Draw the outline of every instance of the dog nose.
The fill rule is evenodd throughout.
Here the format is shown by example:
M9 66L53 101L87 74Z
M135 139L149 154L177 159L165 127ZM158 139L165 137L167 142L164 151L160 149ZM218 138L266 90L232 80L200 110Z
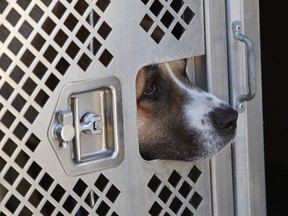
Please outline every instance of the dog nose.
M229 108L216 108L211 114L214 126L218 129L219 129L228 133L234 133L236 129L237 126L238 112L232 108L228 107Z

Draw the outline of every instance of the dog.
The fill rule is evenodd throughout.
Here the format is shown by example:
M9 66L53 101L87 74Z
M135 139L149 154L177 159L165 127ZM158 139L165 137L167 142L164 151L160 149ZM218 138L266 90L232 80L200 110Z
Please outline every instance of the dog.
M209 158L234 141L236 133L238 112L226 103L210 93L206 92L190 82L186 70L187 62L186 58L169 62L156 64L143 67L138 73L136 77L136 86L137 108L139 147L141 156L146 160L164 159L169 160L194 161Z

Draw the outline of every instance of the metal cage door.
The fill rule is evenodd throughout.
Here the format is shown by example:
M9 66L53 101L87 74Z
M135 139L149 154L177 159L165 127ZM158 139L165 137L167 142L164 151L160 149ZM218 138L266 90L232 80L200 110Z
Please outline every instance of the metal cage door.
M176 161L145 161L139 153L136 106L135 79L138 71L144 66L154 63L189 57L191 65L191 73L195 82L228 102L230 89L228 48L229 28L225 10L230 10L226 3L218 0L212 2L205 0L132 0L117 1L103 0L0 0L0 208L0 215L105 215L109 216L124 215L188 215L234 215L245 196L235 199L235 185L242 184L232 180L235 176L233 162L233 148L227 148L213 159L200 161L195 163ZM71 124L76 127L75 131L71 129ZM79 117L83 123L78 125Z

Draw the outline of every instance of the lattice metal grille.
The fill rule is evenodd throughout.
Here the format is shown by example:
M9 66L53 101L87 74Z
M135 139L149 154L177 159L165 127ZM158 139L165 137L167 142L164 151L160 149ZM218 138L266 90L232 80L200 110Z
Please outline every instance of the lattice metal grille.
M7 172L2 175L8 185L3 182L0 184L1 198L1 202L6 209L13 214L17 211L21 215L32 215L37 209L44 215L59 215L75 214L86 215L96 213L99 215L119 215L114 211L112 209L113 205L117 200L121 192L111 181L102 174L97 178L94 185L89 186L80 178L74 186L73 188L73 192L68 192L47 173L41 168L37 162L30 160L27 156L27 166L22 170L17 167L5 167ZM1 174L5 164L5 163L1 156ZM29 176L24 178L21 173L21 172L25 171ZM15 191L9 191L9 186L15 187ZM106 199L99 198L103 196L107 198ZM1 215L6 215L3 211Z
M141 0L149 9L149 13L145 14L140 24L140 25L150 36L158 45L167 32L171 32L174 37L179 41L186 29L189 25L193 18L195 14L190 8L190 7L186 5L184 1L180 0L165 1L157 0Z
M201 171L195 166L193 167L187 176L182 176L175 170L172 172L167 181L162 181L155 175L151 178L147 186L157 195L159 199L154 202L149 211L150 216L154 216L163 215L164 211L166 213L164 215L184 215L186 216L194 214L204 198L192 187L196 183L201 175Z
M51 147L46 135L40 134L34 128L42 126L39 117L44 112L53 110L49 107L56 99L55 94L70 75L76 74L80 76L91 72L90 68L94 64L105 70L109 70L116 59L115 49L111 49L108 43L111 37L115 32L115 25L107 16L114 2L108 0L10 0L0 0L0 181L0 215L98 215L117 216L124 212L119 203L126 203L126 199L130 201L133 192L126 188L130 186L128 182L111 177L111 172L93 173L93 180L82 177L71 177L65 176L65 182L53 172L48 170L45 161L38 160L39 152L44 153ZM159 46L164 36L170 33L180 42L195 16L190 6L182 0L157 1L143 1L132 3L143 9L140 18L135 25L143 32L153 46ZM145 173L150 180L148 186L158 198L143 214L159 215L158 212L173 214L193 215L204 198L194 190L194 185L202 173L196 166L191 170L197 170L201 174L193 180L193 174L182 176L175 170L164 180L150 173ZM160 182L154 192L152 185L156 177ZM202 53L201 45L195 53ZM141 186L147 190L146 182ZM144 162L141 158L141 162L137 161L138 165ZM122 170L117 172L123 175ZM115 74L121 72L114 70ZM71 70L77 67L77 71Z
M0 26L0 38L1 46L6 47L5 53L1 49L0 58L0 92L5 105L0 102L0 130L1 152L0 160L1 182L0 186L1 196L1 203L9 212L21 215L32 215L38 209L44 216L53 214L64 215L68 213L80 213L87 216L89 212L95 212L100 214L117 215L115 211L110 210L112 205L116 200L120 192L116 186L110 183L104 175L99 176L98 184L103 180L107 181L101 191L97 188L97 184L86 193L83 187L85 183L80 179L75 186L74 193L68 192L32 158L41 140L29 129L68 70L71 64L76 61L84 73L92 61L96 57L106 68L114 57L103 44L113 29L102 18L104 11L109 7L110 1L98 1L92 4L82 1L18 1L14 4L10 4L5 0L0 2L1 19ZM95 200L99 193L105 193L109 202L99 199ZM79 200L83 199L85 194L85 204L79 204ZM9 191L10 187L14 187L16 191ZM67 55L59 54L62 49ZM11 131L12 135L8 136L7 131ZM106 186L110 188L104 191ZM31 47L24 44L31 44Z

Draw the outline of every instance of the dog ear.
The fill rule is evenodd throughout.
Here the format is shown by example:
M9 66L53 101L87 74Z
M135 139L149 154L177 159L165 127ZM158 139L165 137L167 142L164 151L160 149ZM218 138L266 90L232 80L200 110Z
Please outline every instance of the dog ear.
M187 71L188 68L187 67L188 63L187 58L181 60L184 62L184 69L183 67L184 72L188 78L188 72L187 74L188 70Z
M146 81L145 76L145 68L142 68L138 73L136 79L136 93L137 101L138 101L142 94L144 90Z
M185 69L187 65L187 58L183 59L181 60L183 60L185 64Z
M184 59L177 59L179 60L175 60L168 62L171 68L174 72L180 73L185 72L187 61Z

